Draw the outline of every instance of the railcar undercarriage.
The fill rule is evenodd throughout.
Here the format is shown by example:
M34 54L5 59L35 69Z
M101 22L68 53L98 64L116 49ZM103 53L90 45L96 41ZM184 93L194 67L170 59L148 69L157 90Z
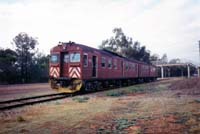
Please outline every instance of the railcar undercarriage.
M57 91L57 92L68 93L73 93L77 92L81 90L83 84L82 80L78 79L59 79L51 78L50 81L51 88Z
M149 82L154 81L157 79L154 77L151 77L147 78L126 78L120 79L92 79L88 80L72 79L59 79L51 78L50 80L51 88L59 92L66 93L84 92L89 92L103 90L109 88L116 88L120 87L129 86L138 83Z

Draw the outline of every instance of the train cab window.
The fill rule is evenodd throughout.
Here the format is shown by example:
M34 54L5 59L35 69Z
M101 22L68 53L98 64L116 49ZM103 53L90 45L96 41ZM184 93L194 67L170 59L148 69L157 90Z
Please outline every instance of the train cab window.
M88 65L88 56L89 55L85 54L83 56L83 63L84 67L87 67Z
M80 53L74 52L75 53L71 53L70 56L70 62L80 62Z
M112 67L112 60L110 58L108 61L108 68L111 69Z
M113 66L115 70L116 68L117 70L117 60L115 58Z
M102 67L105 67L106 65L106 61L105 57L102 57L101 64Z
M50 59L51 63L58 63L59 61L59 55L57 54L52 54Z
M65 63L69 63L70 59L69 54L65 54L64 57L64 61Z

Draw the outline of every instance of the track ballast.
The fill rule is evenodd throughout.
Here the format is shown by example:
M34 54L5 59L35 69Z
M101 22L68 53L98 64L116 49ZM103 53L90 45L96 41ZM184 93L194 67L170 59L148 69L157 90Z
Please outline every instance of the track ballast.
M0 102L0 111L7 110L20 107L30 105L46 102L50 101L57 100L73 96L73 94L68 94L58 93L56 94L51 94L36 96L29 97L17 99L14 99Z

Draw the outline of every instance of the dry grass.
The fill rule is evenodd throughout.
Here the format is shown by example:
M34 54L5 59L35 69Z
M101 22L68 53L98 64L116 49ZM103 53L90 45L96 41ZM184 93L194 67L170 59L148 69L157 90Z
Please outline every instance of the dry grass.
M61 133L78 134L87 133L97 133L101 134L108 133L131 133L131 134L148 133L200 133L200 103L198 94L195 94L198 89L199 80L193 79L183 79L183 80L155 82L155 83L144 84L125 88L98 93L83 96L79 96L45 104L32 106L23 108L21 110L17 110L1 113L0 120L0 133L55 133L53 134ZM187 94L192 88L194 90L193 94ZM186 86L183 86L184 82Z
M192 95L200 95L200 78L194 78L188 79L184 78L186 79L179 80L171 83L170 89L173 90L183 90L184 95L185 94Z

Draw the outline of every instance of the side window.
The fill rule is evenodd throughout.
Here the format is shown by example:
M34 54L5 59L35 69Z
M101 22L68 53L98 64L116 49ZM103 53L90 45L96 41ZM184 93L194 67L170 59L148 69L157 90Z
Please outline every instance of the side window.
M116 68L117 70L117 60L115 59L113 65L115 70Z
M83 63L84 67L87 67L88 65L88 56L89 55L85 54L83 56Z
M128 70L129 66L128 62L126 62L126 70Z
M136 64L133 63L132 65L132 69L135 70L136 66L135 68Z
M64 57L64 61L65 63L69 63L70 59L69 54L65 54Z
M102 67L106 67L106 61L105 57L102 57L101 61L101 65Z
M112 67L112 60L110 58L108 61L108 68L111 69Z

